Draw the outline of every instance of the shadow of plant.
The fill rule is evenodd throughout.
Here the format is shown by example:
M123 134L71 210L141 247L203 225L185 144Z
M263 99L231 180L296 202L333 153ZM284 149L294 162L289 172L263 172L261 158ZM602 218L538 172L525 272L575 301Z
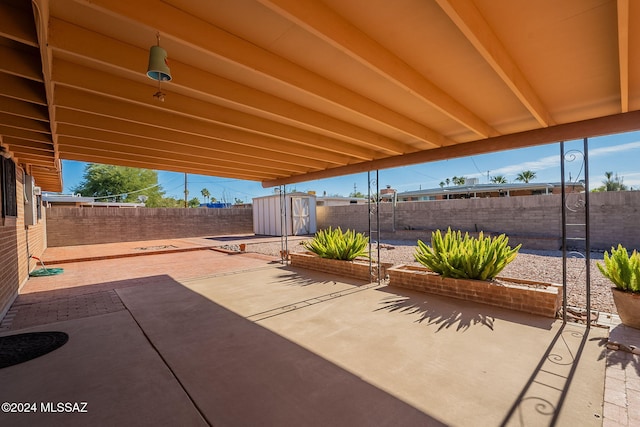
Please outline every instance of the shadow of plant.
M628 351L610 349L606 347L609 342L609 339L605 338L594 338L589 341L598 341L598 346L602 348L600 355L598 357L598 362L606 358L606 367L618 367L623 370L626 370L630 365L635 371L637 376L640 377L640 355L634 354Z
M454 327L456 331L465 331L476 325L485 326L493 330L495 317L487 315L483 307L460 300L451 300L447 298L428 295L417 297L413 295L404 294L386 298L380 303L381 307L375 311L399 312L408 315L418 315L416 323L427 322L428 325L438 325L437 331ZM404 293L394 289L395 295Z
M305 287L306 286L321 284L330 284L337 285L338 283L359 286L366 284L364 281L340 276L331 275L327 273L318 272L301 268L297 268L289 266L285 266L281 267L282 273L275 276L273 283L283 284L287 286Z

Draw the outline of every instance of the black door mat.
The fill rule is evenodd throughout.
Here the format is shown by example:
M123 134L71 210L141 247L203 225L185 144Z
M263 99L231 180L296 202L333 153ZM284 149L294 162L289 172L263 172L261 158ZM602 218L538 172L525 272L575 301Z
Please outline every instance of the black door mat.
M37 358L57 349L64 345L68 340L68 334L61 332L32 332L0 337L0 369L22 363Z

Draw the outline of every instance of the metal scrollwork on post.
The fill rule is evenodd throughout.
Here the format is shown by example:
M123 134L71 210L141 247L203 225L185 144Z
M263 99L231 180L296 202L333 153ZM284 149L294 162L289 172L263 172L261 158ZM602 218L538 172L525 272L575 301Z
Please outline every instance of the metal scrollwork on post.
M583 193L581 192L576 193L575 187L579 182L581 187L580 179L585 167L585 153L575 148L564 153L564 163L571 163L575 161L580 157L580 168L577 174L573 180L570 173L569 182L564 184L566 186L571 186L573 191L565 198L565 206L569 211L574 212L584 211L586 207L586 202ZM573 200L570 200L570 196L575 196L577 197Z
M380 197L378 180L379 176L378 169L375 172L375 178L372 179L371 172L368 172L368 210L369 216L368 220L369 226L369 266L370 278L377 280L379 284L381 280L380 261L380 229L379 206ZM375 244L375 252L374 249L374 242Z
M560 142L562 191L562 240L563 262L563 321L567 321L567 257L582 258L584 262L584 266L575 278L576 283L586 271L585 277L586 297L587 327L590 327L590 314L591 309L590 298L590 233L589 214L588 141L586 137L583 141L583 151L576 149L572 149L565 152L564 142ZM568 182L565 176L565 168L566 164L579 161L579 169L573 180L570 173ZM575 189L579 186L579 190Z

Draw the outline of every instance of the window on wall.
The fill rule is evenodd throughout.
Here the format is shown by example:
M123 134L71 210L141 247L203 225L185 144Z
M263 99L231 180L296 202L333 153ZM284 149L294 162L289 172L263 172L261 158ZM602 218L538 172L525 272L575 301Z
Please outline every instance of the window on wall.
M0 187L1 209L2 217L17 217L17 203L16 180L16 170L14 162L10 159L0 157Z

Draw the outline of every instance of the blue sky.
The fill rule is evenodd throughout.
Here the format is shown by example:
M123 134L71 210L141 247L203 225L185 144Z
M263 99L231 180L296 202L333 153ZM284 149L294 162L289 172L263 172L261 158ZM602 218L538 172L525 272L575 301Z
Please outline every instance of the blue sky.
M379 171L379 188L389 185L401 192L438 187L440 182L455 176L464 176L468 178L478 178L480 183L488 183L487 176L504 175L510 183L514 181L518 173L528 169L536 172L535 182L560 182L560 154L559 143L547 145L410 166ZM606 171L611 171L623 178L626 185L635 189L640 188L640 132L633 132L589 139L589 176L591 189L600 186ZM263 188L260 182L247 181L188 174L189 198L196 197L202 199L201 190L206 187L214 198L234 202L236 198L249 202L255 197L273 194L275 188ZM293 184L286 190L309 191L314 190L319 195L348 195L355 190L367 194L367 173L339 177ZM167 196L183 199L184 173L159 171L159 181ZM69 193L82 179L85 163L73 161L63 161L63 172L64 192ZM575 161L566 163L566 178L575 180L584 178L579 155ZM580 140L565 142L565 152L574 149L582 150L583 144Z

